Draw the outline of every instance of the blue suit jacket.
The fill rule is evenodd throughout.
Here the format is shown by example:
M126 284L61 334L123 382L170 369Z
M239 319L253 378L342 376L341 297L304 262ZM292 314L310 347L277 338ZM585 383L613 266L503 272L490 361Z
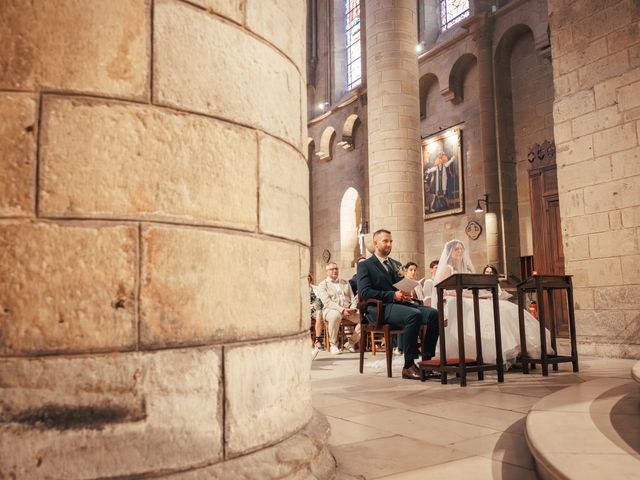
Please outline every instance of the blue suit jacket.
M396 288L392 285L402 279L396 272L401 266L400 262L390 258L388 258L393 267L393 275L389 274L376 256L373 255L366 260L359 263L357 267L357 275L358 291L360 299L364 300L369 299L375 299L380 300L385 304L393 303Z

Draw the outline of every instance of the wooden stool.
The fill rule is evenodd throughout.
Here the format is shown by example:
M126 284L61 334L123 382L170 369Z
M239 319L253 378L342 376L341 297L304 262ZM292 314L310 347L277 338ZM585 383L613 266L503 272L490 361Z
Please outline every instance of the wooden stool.
M533 275L518 285L519 326L521 349L521 357L520 361L524 374L529 374L529 362L533 365L538 363L542 365L542 376L548 376L548 365L552 363L554 371L558 371L558 363L569 362L573 363L573 372L579 372L575 322L575 316L573 298L572 275ZM527 353L524 318L525 292L536 292L539 316L539 328L541 351L541 359L530 358ZM563 290L567 292L569 319L569 327L571 347L571 355L566 356L558 355L556 336L556 320L554 313L553 290ZM551 319L550 323L551 346L556 354L547 355L547 349L545 329L545 321L546 309L544 303L544 294L546 290Z
M485 371L497 370L498 382L504 382L504 369L502 352L498 292L498 276L481 274L454 274L435 286L437 290L439 320L440 360L435 365L427 364L420 367L421 373L425 370L431 370L441 372L441 384L447 384L447 373L456 373L460 378L462 387L466 387L466 376L468 372L478 372L478 380L483 380ZM491 364L483 362L480 325L479 306L479 297L478 292L482 289L491 290L493 302L495 340L496 352L496 364ZM458 355L455 362L447 360L444 319L444 289L456 291L457 301L458 349ZM474 364L469 364L465 355L463 309L463 290L472 290L473 300L476 346L476 358Z

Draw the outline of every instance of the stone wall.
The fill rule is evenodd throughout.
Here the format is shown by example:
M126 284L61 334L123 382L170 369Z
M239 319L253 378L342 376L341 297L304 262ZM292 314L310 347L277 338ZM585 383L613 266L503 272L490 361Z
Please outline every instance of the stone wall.
M640 223L640 4L632 0L601 2L568 2L549 0L555 96L554 117L557 148L558 178L564 247L567 273L573 275L576 297L576 317L581 352L640 359L640 305L637 292L640 281L640 250L638 238Z
M309 373L307 270L309 265L308 170L306 162L305 11L297 1L140 0L31 2L6 0L0 10L0 151L3 160L0 181L0 478L89 478L184 475L190 478L229 478L229 468L240 478L329 478L336 466L324 447L328 429L319 417L312 420Z

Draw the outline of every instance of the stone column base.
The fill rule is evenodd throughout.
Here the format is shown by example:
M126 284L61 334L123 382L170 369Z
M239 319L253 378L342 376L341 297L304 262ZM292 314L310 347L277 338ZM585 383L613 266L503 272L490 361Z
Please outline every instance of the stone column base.
M326 417L315 410L311 420L301 431L283 441L274 445L240 457L198 469L169 475L165 477L174 480L226 479L247 480L259 478L265 480L287 479L292 480L329 480L334 478L336 474L336 461L329 451L327 443L330 432L330 427Z

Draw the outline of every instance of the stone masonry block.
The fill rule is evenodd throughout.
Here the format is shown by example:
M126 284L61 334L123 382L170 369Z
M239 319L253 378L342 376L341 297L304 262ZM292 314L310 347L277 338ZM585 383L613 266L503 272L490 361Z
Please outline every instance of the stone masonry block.
M617 126L621 121L622 116L619 112L617 106L614 105L606 108L602 108L597 110L573 119L572 122L572 130L575 137L578 137Z
M237 456L267 444L283 439L300 428L309 421L311 413L311 395L309 379L310 361L308 334L261 344L239 345L225 348L224 359L226 408L225 436L228 456ZM282 362L283 354L296 358L297 362ZM247 378L253 379L248 383Z
M20 0L3 0L0 12L0 63L3 67L3 73L0 77L0 89L15 89L32 90L42 88L80 92L127 98L144 99L148 96L149 74L150 0L115 0L107 2L96 0L83 1L71 0L48 1L38 0L27 2Z
M636 206L640 205L640 188L638 188L640 181L640 177L636 176L636 177L627 178L621 181L622 185L622 208Z
M237 23L243 23L244 10L243 6L244 0L190 0L191 3L198 5L216 14L229 18Z
M590 135L586 135L582 137L573 139L567 143L559 144L557 150L557 163L559 167L584 161L593 158L593 137Z
M284 52L296 65L300 71L306 69L305 61L306 55L306 10L305 5L297 0L279 0L267 2L260 0L248 0L246 7L246 27L267 40Z
M260 164L259 168L260 182L259 204L260 218L260 228L261 232L283 237L298 241L308 245L310 242L309 219L309 167L303 156L289 145L266 135L260 135Z
M639 253L638 239L635 227L630 229L615 230L599 233L589 235L590 256L593 258L611 257L612 254L625 256Z
M221 357L219 349L195 349L61 358L52 357L0 359L1 401L3 406L0 433L0 478L62 478L70 480L92 478L141 478L163 470L182 469L213 463L222 459L222 416Z
M160 219L199 224L220 224L254 230L257 222L257 150L255 133L250 130L200 116L179 114L153 107L80 99L54 97L45 99L43 110L41 189L41 211L46 215L80 217L118 217Z
M640 206L634 206L636 207L625 208L621 210L622 218L622 223L624 227L636 227L640 226Z
M570 237L565 240L564 251L565 256L568 261L580 260L589 258L589 235L582 235L580 236Z
M620 88L617 91L618 107L620 111L628 110L640 106L640 81L628 85Z
M632 284L637 286L640 282L640 255L633 255L626 258L622 264L623 274L623 280L624 284Z
M609 221L609 216L607 212L567 218L562 221L564 235L575 236L608 231L610 226Z
M636 147L631 149L617 153L611 156L612 172L613 179L617 179L636 176L640 175L640 147Z
M154 11L154 102L179 108L230 119L235 122L259 128L288 141L302 151L300 107L301 103L300 74L293 64L276 50L238 27L222 21L216 17L174 0L157 0ZM261 76L259 81L246 73L247 65L251 65L252 70Z
M33 216L35 212L35 194L36 118L37 104L36 99L33 95L17 93L0 93L0 109L3 119L0 123L0 158L2 158L2 169L0 169L0 216Z
M584 187L609 181L612 178L610 157L606 156L595 159L570 165L565 165L558 168L557 174L559 191L574 190L574 189Z
M638 143L636 128L634 121L629 123L623 124L611 128L593 133L594 155L600 156L625 150L629 148L635 147Z
M586 310L594 308L594 288L574 288L574 298L575 308L578 310Z
M584 188L584 213L588 214L607 211L617 209L622 206L622 195L624 184L620 181L610 181L605 183Z
M300 327L299 249L297 245L254 236L190 228L148 227L143 230L142 283L141 292L141 344L145 347L214 343L219 343L285 335L298 332Z
M63 226L45 223L20 223L8 221L0 224L0 321L2 325L0 336L0 355L117 350L133 348L136 343L136 302L135 295L137 230L132 226L86 225Z
M627 50L613 54L584 66L579 67L579 75L580 85L584 88L590 88L596 84L624 73L629 69L629 63ZM582 90L586 92L591 90Z
M622 284L622 270L619 256L611 258L603 258L575 261L567 261L567 274L574 275L574 286L579 287L590 287L613 286Z
M640 300L637 294L637 286L627 285L629 286L616 286L600 288L595 290L595 309L601 309L630 310L636 310L640 309Z
M561 213L563 221L569 217L584 215L585 213L585 200L582 190L575 190L559 194Z
M566 120L572 119L595 110L595 103L593 91L589 90L584 90L570 96L567 96L555 102L554 109L554 117L557 122L562 122Z

